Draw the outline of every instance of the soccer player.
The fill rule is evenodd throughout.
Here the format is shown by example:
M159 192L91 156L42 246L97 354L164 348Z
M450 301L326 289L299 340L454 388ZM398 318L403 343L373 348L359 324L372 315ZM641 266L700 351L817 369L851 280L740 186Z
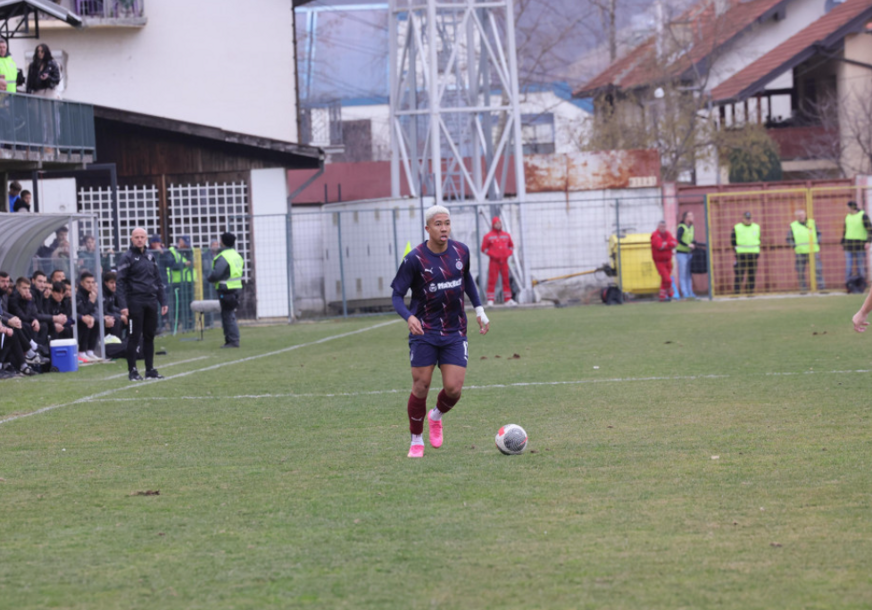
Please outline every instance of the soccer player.
M468 360L467 323L464 307L464 291L474 306L481 335L489 331L489 321L482 306L476 286L470 274L470 251L466 245L449 239L451 225L449 209L436 204L425 212L426 229L429 239L406 255L392 283L394 308L408 323L411 367L413 383L407 406L412 443L407 457L420 458L424 455L423 422L426 413L428 421L430 444L436 449L443 443L442 418L460 399ZM439 364L444 384L433 410L427 413L426 402L434 369ZM411 287L411 310L404 304L404 296Z

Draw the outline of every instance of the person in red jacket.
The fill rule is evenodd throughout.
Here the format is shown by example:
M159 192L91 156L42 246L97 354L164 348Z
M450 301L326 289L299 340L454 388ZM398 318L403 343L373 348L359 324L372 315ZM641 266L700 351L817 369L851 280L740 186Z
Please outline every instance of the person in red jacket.
M502 285L504 297L504 303L509 306L518 305L512 298L512 294L509 276L508 258L512 255L514 246L510 235L502 229L500 218L495 216L492 220L492 230L484 236L481 249L490 259L486 295L488 305L493 305L495 297L495 288L498 275L502 274Z
M661 277L661 285L658 299L662 302L666 302L670 301L673 294L673 287L671 275L673 251L677 244L677 240L667 231L665 221L661 220L658 224L657 228L651 235L652 257L656 268Z

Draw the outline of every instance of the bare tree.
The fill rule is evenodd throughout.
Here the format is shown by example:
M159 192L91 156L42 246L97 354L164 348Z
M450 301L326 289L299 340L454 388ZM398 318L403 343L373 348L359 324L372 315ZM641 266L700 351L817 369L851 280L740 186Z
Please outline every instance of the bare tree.
M754 141L761 141L760 132L735 128L728 131L719 126L707 90L712 67L716 62L730 26L724 13L718 11L712 3L695 7L676 20L665 20L658 32L638 53L637 63L631 69L645 74L646 84L629 89L615 88L598 96L593 128L581 147L586 150L655 148L660 152L663 178L670 181L678 180L682 174L694 171L698 161L707 159L721 163L727 160L713 158L724 149L737 146L743 135L753 136ZM755 146L748 149L764 151L767 146Z

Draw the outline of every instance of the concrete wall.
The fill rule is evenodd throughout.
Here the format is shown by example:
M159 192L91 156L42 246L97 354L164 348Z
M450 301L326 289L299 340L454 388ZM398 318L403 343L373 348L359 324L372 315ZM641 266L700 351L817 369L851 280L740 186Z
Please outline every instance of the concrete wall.
M257 318L287 317L289 313L288 256L287 197L286 171L281 168L269 169L251 170L251 183L250 203L253 216L252 235L254 244L255 276L257 295Z
M68 26L42 27L40 41L49 45L54 55L67 54L64 98L217 127L232 131L289 141L297 141L293 33L293 14L290 0L248 0L244 3L228 0L148 0L145 4L146 25L142 27L95 27L75 29ZM11 54L26 74L25 53L32 53L36 45L33 40L11 40Z
M414 199L385 199L334 204L314 209L295 209L293 217L295 289L295 305L300 312L323 313L327 308L334 313L341 312L343 276L345 280L345 298L350 308L388 302L391 292L390 285L407 243L414 247L422 241L421 201ZM615 233L619 221L623 233L651 233L664 214L659 187L642 189L530 194L526 206L525 245L532 277L539 280L596 269L609 262L609 237ZM496 206L448 205L452 211L452 238L469 245L472 274L483 287L488 260L479 250L482 238L489 230ZM499 206L505 229L512 235L518 252L522 240L518 204L507 202ZM575 298L588 287L605 285L607 277L592 273L571 281L571 291ZM567 299L566 283L556 282L540 290L545 298ZM513 260L513 272L518 276L517 260ZM559 287L561 294L553 297L554 287ZM620 201L620 211L616 210L616 201ZM426 199L425 208L433 203Z

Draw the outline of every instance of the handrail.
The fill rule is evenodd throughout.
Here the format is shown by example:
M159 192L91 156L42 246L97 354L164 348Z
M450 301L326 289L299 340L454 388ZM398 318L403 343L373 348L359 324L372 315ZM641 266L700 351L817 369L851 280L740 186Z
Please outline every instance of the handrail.
M2 92L0 96L0 147L20 151L33 152L45 156L56 157L62 155L95 156L95 133L93 105L84 103L59 100L32 95Z

